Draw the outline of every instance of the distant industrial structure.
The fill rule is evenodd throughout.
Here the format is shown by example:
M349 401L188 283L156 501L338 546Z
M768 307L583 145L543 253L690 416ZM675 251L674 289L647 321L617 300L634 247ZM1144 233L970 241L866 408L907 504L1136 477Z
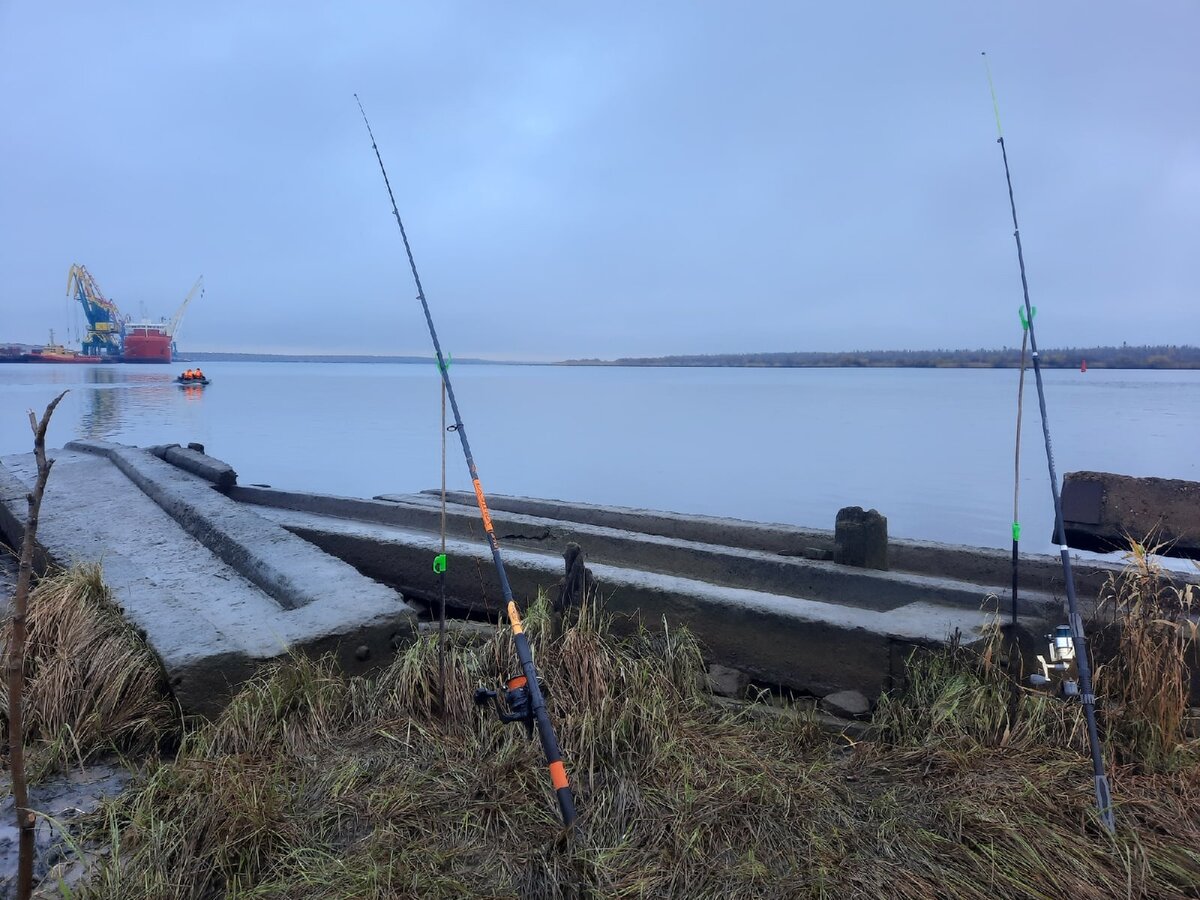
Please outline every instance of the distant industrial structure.
M170 320L150 321L132 321L129 316L123 315L115 303L104 296L93 277L83 265L73 264L68 273L67 296L76 299L83 309L87 324L86 333L81 340L82 352L57 344L51 329L49 342L41 346L14 344L0 346L0 362L85 363L108 363L117 362L170 364L176 351L175 341L184 312L197 293L203 294L203 276L199 277Z
M110 361L156 363L171 363L175 349L175 338L186 308L197 293L203 293L203 277L198 278L180 306L170 320L134 322L122 314L114 302L106 298L93 277L83 265L75 264L68 270L67 295L72 296L81 304L87 321L87 331L82 340L82 356L92 361Z

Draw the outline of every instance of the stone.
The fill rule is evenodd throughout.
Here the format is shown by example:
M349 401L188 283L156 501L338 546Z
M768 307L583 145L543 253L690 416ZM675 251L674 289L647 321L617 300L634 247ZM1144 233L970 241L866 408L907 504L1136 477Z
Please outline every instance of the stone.
M822 699L821 704L824 710L836 716L848 718L862 718L870 713L870 705L867 699L861 692L854 690L842 690L828 695Z
M806 559L818 561L829 561L834 559L834 552L832 549L816 547L805 547L802 552L802 556Z
M835 525L833 561L843 565L882 570L887 570L887 519L875 510L865 510L860 507L849 507L838 510Z
M708 685L711 692L719 696L740 699L744 697L751 680L747 674L737 669L714 663L708 666Z

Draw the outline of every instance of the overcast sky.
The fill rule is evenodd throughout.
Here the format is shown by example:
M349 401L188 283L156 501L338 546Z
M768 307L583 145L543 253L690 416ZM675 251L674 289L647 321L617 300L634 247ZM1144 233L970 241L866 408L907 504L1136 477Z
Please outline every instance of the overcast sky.
M1200 4L1180 2L866 3L747 2L501 3L0 3L0 341L41 342L53 326L61 339L79 316L64 294L69 265L82 262L126 313L170 316L201 273L207 293L187 311L180 350L429 353L429 342L379 171L352 95L360 93L379 142L445 347L461 356L544 359L673 353L1001 346L1018 344L1020 288L996 128L979 50L987 49L997 84L1042 345L1200 342Z

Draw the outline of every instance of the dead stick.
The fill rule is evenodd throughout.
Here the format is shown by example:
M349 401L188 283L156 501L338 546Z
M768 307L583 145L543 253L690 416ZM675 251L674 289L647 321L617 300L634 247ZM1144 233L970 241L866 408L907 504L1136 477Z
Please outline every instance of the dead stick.
M54 410L65 394L65 390L48 405L39 423L31 409L28 414L34 437L34 449L38 472L34 488L27 498L29 512L21 549L18 577L13 602L11 635L6 664L9 700L9 745L12 788L19 840L17 900L29 900L32 890L36 819L33 812L28 807L28 789L24 763L24 743L22 698L24 683L27 634L26 619L32 576L33 553L42 499L53 461L47 458L45 451L45 435Z

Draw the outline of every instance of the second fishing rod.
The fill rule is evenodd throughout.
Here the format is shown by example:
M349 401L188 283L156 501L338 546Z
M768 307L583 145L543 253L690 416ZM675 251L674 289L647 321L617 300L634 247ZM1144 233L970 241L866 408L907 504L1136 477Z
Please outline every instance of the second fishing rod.
M452 429L459 437L489 544L523 675L508 680L506 695L509 712L502 710L493 691L477 691L476 702L493 699L502 722L524 722L531 732L535 726L539 735L564 824L570 827L576 819L573 797L553 725L549 718L528 639L506 574L500 549L449 374L412 251L379 150L360 100L355 94L383 176L396 221L398 225L437 359L437 363L455 423Z
M1093 767L1096 804L1101 821L1109 832L1116 830L1110 787L1106 772L1096 718L1096 699L1094 694L1085 632L1078 608L1070 552L1066 539L1061 500L1048 420L1045 392L1034 325L1034 308L1031 303L1011 175L994 86L985 52L984 61L995 112L999 143L1002 153L1022 285L1024 310L1023 325L1027 326L1031 359L1034 371L1055 516L1055 536L1058 541L1067 599L1070 632L1074 643L1075 657Z

